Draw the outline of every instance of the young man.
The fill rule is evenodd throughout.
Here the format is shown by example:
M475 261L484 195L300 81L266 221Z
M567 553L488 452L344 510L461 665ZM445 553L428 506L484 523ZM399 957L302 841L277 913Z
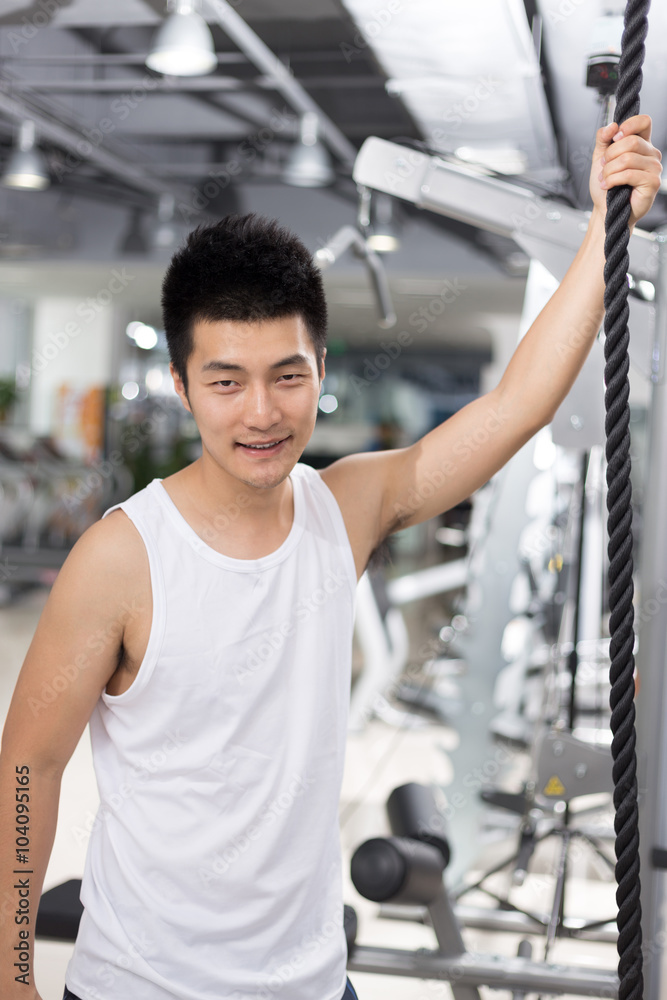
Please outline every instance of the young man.
M303 244L275 224L250 216L198 230L175 256L164 279L163 304L175 388L200 429L203 456L184 470L139 492L88 530L77 543L53 587L17 684L4 731L0 767L0 893L1 909L0 992L4 1000L37 999L31 970L34 920L56 824L61 774L89 720L101 805L88 850L81 896L85 910L66 978L66 995L91 1000L339 1000L355 996L347 979L337 811L345 747L355 586L373 551L388 534L446 511L489 479L553 414L573 383L602 321L605 190L620 183L632 184L632 225L649 210L659 186L660 155L650 143L650 118L639 116L598 131L591 178L594 207L585 239L564 281L522 341L498 387L407 448L347 456L319 473L298 461L313 430L324 369L326 310L320 276ZM28 801L29 881L18 883L14 803ZM464 443L482 429L486 444L473 450ZM29 913L22 884L32 892ZM58 695L42 702L44 687Z

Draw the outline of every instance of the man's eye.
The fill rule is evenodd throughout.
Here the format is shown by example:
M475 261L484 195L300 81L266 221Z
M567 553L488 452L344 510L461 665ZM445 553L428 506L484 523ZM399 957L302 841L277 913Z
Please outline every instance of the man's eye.
M221 386L225 386L225 387L232 384L237 384L232 380L219 380L214 384L217 384Z
M299 377L300 373L291 373L280 377L282 378L291 380L296 378Z

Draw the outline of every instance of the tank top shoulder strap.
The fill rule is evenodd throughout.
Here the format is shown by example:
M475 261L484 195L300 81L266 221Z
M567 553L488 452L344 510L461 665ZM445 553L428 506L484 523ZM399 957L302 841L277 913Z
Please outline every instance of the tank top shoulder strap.
M357 586L357 576L353 553L342 512L334 495L316 469L303 463L297 463L293 471L299 476L304 487L306 505L314 506L320 513L325 512L332 530L335 541L341 547L347 570L351 589L354 597Z
M160 479L155 479L141 490L135 493L126 499L112 506L105 510L102 516L103 518L118 509L122 509L126 513L133 519L132 515L143 515L154 510L157 505L155 494L156 489L159 488Z

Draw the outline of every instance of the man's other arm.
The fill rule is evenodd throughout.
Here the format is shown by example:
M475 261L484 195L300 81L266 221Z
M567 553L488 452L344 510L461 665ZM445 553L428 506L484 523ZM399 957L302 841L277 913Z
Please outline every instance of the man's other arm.
M367 511L372 511L374 544L393 532L431 518L450 509L485 483L542 427L549 423L573 384L591 348L603 320L604 221L608 189L623 183L632 186L630 227L649 211L660 185L661 153L650 143L651 119L644 114L628 119L620 128L614 123L598 131L592 161L590 187L594 205L584 240L560 285L519 344L497 388L475 400L407 448L376 454L349 455L327 469L332 483L350 477ZM621 139L613 139L622 130Z
M118 665L124 631L132 605L132 578L141 575L142 543L126 516L119 512L91 527L75 545L54 583L18 679L3 730L0 752L0 996L5 1000L39 1000L34 981L34 931L39 901L55 835L62 774L105 687ZM18 959L27 951L28 963ZM21 862L18 849L29 859Z

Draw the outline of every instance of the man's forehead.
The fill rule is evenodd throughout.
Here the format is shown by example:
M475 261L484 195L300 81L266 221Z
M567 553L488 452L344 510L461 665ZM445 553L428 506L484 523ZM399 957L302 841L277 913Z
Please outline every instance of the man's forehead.
M219 320L197 320L193 325L194 342L213 339L227 339L241 343L255 338L264 340L289 338L310 340L303 318L298 314L276 319L267 319L247 321L223 319Z
M224 358L235 366L241 366L245 368L273 367L284 358L294 358L298 355L314 363L316 359L315 349L301 316L291 316L276 320L250 321L223 320L215 321L201 320L193 324L193 353L197 366Z

